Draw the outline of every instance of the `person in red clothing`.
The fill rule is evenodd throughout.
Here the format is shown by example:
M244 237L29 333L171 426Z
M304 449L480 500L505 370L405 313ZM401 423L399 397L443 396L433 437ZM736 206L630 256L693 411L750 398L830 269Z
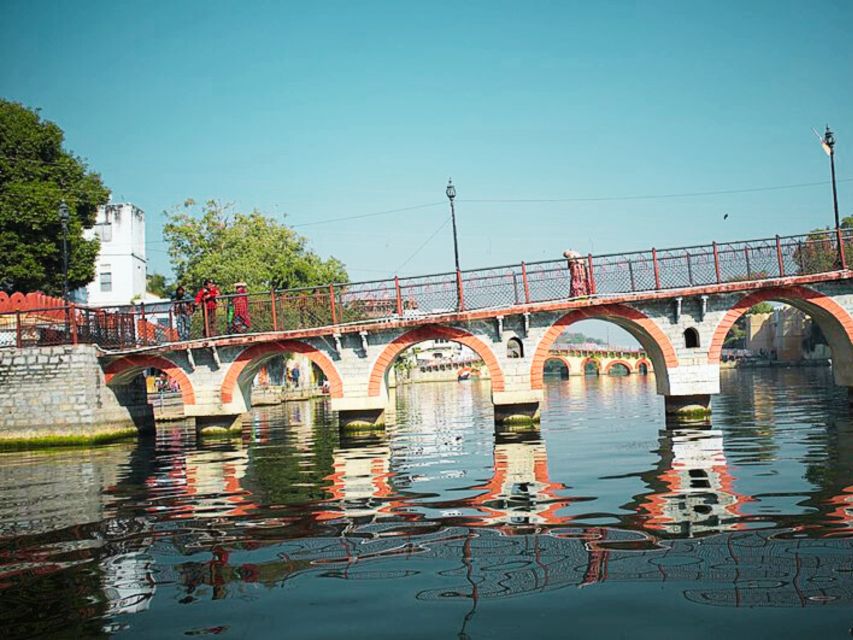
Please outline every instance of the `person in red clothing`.
M217 298L220 293L214 282L208 279L204 281L203 287L198 292L195 297L195 301L197 305L201 305L204 313L204 334L206 338L215 335L216 331L216 323L215 323L217 303Z
M228 310L229 322L229 329L230 333L245 333L250 330L251 324L249 310L249 304L247 292L247 286L245 282L237 282L235 285L235 294L229 302L230 306Z

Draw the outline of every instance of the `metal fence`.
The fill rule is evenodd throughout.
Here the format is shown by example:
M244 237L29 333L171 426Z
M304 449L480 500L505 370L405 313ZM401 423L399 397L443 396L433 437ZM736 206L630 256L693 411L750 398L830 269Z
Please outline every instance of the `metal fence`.
M677 248L571 258L422 276L245 294L220 295L213 304L203 305L162 303L93 308L72 305L0 310L0 346L18 346L93 343L108 349L140 347L215 336L299 330L372 322L392 322L474 310L510 308L529 304L593 297L604 297L791 276L812 275L844 270L853 258L853 229L838 229L793 236Z

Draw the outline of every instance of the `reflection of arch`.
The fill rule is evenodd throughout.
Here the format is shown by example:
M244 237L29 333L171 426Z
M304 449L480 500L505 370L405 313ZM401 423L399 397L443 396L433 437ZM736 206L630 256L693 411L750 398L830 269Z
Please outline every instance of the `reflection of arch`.
M127 384L145 369L151 368L163 371L170 377L176 379L179 385L184 405L195 405L195 393L189 378L183 370L175 363L161 356L147 355L130 355L111 362L104 370L105 381L108 386L115 384Z
M439 339L445 339L461 343L476 352L484 362L489 371L493 391L498 392L504 391L505 385L503 373L492 350L480 339L465 331L456 328L436 325L431 325L411 330L398 337L387 345L378 357L371 370L368 389L368 396L379 396L383 378L387 369L401 352L412 345L428 340ZM545 365L543 360L540 366Z
M818 291L800 286L776 287L758 290L740 299L726 314L715 329L710 345L708 359L711 364L719 364L724 341L729 331L737 320L756 304L772 300L786 303L810 315L824 333L833 355L833 362L842 361L853 364L853 319L847 311L831 298Z
M632 371L632 368L628 362L624 360L618 359L612 361L607 365L606 370L606 375L611 375L614 367L620 365L624 367L626 371L626 375L630 375Z
M643 358L636 362L635 369L639 374L646 375L653 369L650 363L647 359ZM645 371L641 368L645 366Z
M533 358L530 373L531 389L543 389L543 366L552 345L567 326L584 319L599 319L612 322L623 328L636 338L652 361L656 375L656 380L659 390L668 388L668 379L667 370L678 366L678 359L670 341L653 320L630 306L619 304L609 304L570 311L556 321L548 330L540 341Z
M597 358L587 357L582 361L580 375L589 375L588 372L591 364L594 369L596 375L600 375L601 371L601 367L600 362Z
M335 398L343 398L343 387L342 380L335 366L328 356L316 348L306 343L288 340L258 344L248 348L241 352L229 368L222 385L220 396L223 403L232 403L235 389L239 383L245 383L250 380L257 368L268 358L286 352L303 354L320 368L328 380L330 397ZM251 376L244 373L247 368Z

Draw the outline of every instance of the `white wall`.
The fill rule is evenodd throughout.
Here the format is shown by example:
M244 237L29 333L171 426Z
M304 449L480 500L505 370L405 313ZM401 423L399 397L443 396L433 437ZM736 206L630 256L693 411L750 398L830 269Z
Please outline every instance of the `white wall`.
M84 233L87 238L101 237L101 249L96 262L95 280L86 287L88 303L92 305L127 305L135 297L144 295L146 287L147 261L145 251L145 225L144 212L130 203L104 205L98 209L95 226ZM110 291L102 291L102 278L105 273L111 274L112 285Z

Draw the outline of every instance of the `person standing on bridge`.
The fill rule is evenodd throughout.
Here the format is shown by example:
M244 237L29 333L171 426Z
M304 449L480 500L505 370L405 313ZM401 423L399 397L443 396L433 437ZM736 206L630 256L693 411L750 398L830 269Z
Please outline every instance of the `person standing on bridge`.
M195 299L196 305L201 305L204 315L204 337L210 337L216 334L216 326L215 321L216 317L217 299L220 293L214 282L208 278L196 295Z
M587 267L583 258L580 253L570 250L566 250L564 256L568 262L569 273L570 277L570 298L580 297L589 295L589 281Z
M179 284L171 298L176 327L179 340L185 341L190 339L190 328L191 316L195 309L195 305L191 296L187 294L183 286Z
M235 285L235 295L229 302L229 327L231 333L244 333L250 330L251 324L249 312L249 305L246 284L245 282L237 282Z

